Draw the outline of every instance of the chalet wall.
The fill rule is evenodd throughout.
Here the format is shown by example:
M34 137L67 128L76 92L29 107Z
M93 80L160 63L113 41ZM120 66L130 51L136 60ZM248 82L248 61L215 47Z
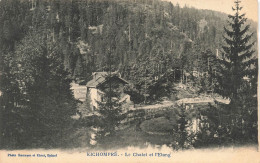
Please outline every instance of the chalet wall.
M100 97L98 95L98 90L95 88L89 88L88 92L89 90L88 94L89 93L91 101L90 103L93 107L98 108L97 100L98 101L100 101Z
M85 85L82 85L84 86L75 83L71 83L71 89L73 92L74 98L83 102L84 100L85 102L86 97L87 89Z

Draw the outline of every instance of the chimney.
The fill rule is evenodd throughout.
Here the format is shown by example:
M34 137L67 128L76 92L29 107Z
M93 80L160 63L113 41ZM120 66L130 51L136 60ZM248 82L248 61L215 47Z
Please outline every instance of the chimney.
M92 72L93 79L96 80L96 72Z

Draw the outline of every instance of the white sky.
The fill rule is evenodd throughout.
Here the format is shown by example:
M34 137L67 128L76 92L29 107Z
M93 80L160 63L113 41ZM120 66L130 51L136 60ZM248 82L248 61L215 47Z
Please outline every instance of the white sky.
M233 5L234 7L234 0L164 0L167 1L171 1L174 5L178 3L179 3L182 8L185 4L190 7L194 7L200 9L207 9L224 12L224 13L231 14L233 13L232 8ZM245 13L246 13L246 17L255 21L259 20L258 19L258 1L256 0L241 0L241 6L243 7L242 12Z

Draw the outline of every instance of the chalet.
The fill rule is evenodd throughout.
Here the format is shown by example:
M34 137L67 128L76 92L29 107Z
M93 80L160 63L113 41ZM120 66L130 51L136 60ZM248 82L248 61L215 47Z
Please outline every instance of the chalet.
M71 84L71 89L73 92L74 98L80 101L84 102L86 99L86 91L87 89L85 85L81 85L74 82L72 83Z
M128 94L124 93L124 86L130 83L127 81L122 78L121 78L120 74L113 72L109 78L109 76L108 72L93 72L92 75L92 80L89 81L86 86L87 90L87 92L86 94L90 101L90 105L94 108L91 108L94 110L98 108L98 104L97 101L103 101L104 93L105 90L109 89L109 85L111 84L112 89L116 89L119 90L120 94L120 101L125 101L126 103L130 103L130 97Z

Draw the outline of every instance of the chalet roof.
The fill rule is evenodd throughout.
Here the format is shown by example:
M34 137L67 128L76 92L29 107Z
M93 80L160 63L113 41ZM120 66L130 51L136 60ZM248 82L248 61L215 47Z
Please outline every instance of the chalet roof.
M91 80L85 85L88 87L95 88L99 85L105 82L106 80L107 75L108 77L108 72L93 72L92 75L92 80ZM115 72L114 71L111 75L114 77L118 78L118 79L124 83L128 84L129 82L122 78Z

